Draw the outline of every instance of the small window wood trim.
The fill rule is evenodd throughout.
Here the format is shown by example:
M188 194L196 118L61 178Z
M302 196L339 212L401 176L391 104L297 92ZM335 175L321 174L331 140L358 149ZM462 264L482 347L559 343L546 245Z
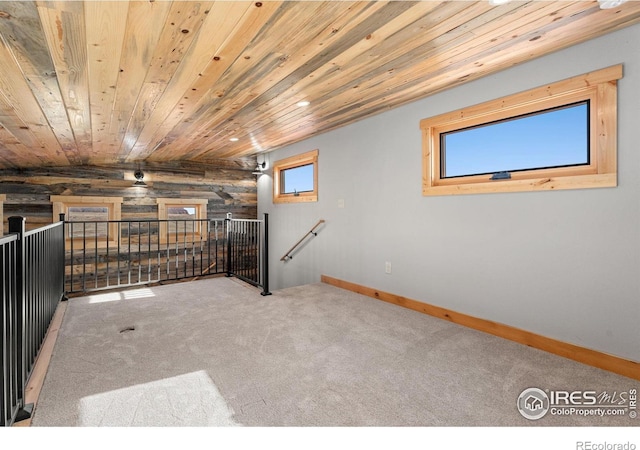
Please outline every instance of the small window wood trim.
M208 199L202 199L168 198L157 198L156 202L158 206L158 220L168 220L168 208L173 207L195 207L197 220L203 219L207 219L207 211ZM195 233L190 232L186 233L182 232L169 232L167 222L160 222L159 227L159 236L160 242L172 241L179 238L188 240L199 239L202 237L203 230L200 222L196 223Z
M53 205L53 217L52 219L54 223L59 221L59 214L64 213L67 221L69 216L68 211L69 207L91 206L108 208L108 221L117 221L121 220L121 206L123 201L123 197L104 197L82 196L58 196L54 195L49 197ZM108 245L117 245L118 235L118 227L116 223L110 223L108 228ZM107 242L106 237L97 237L99 247L106 246ZM75 248L81 248L83 241L80 237L73 240ZM95 241L94 237L87 238L88 245L94 245ZM65 235L68 244L72 239Z
M422 120L420 124L423 146L423 196L482 193L613 187L617 186L617 80L622 78L622 65L617 65L488 102ZM529 170L514 172L509 180L490 180L491 175L474 175L443 179L440 175L440 134L446 132L515 117L589 99L590 115L589 132L590 164L582 166Z
M273 166L273 203L289 203L314 202L318 202L318 156L319 152L317 149L312 151L280 160L275 162ZM303 166L313 164L313 191L295 193L283 193L283 179L282 174L285 170Z

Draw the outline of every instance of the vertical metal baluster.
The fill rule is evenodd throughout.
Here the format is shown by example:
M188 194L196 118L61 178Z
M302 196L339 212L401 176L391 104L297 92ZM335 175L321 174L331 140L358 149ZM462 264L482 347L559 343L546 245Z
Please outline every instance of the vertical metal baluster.
M261 240L262 246L262 280L263 290L261 294L264 296L272 294L269 290L269 250L268 236L269 228L269 217L267 213L264 213L263 231L263 235Z
M86 222L82 221L83 227L83 243L82 247L83 251L83 269L82 282L83 292L87 291L86 290Z
M95 287L97 290L98 286L98 268L99 264L98 253L98 221L94 222L95 233L94 238L95 243L94 266L94 271Z
M148 241L147 256L147 281L151 283L151 274L152 270L151 263L152 259L151 254L151 221L147 221L147 237Z
M157 245L158 265L158 281L160 281L161 277L161 245L160 226L160 222L158 222L158 234Z
M178 228L178 224L176 220L176 232L174 233L175 243L175 274L176 280L178 276L179 264L179 247Z
M166 257L166 277L169 278L170 270L170 253L169 232L169 223L167 220L165 230L166 237L165 235L165 244L167 256Z
M141 252L142 254L141 247L141 222L139 221L137 222L138 226L138 249L137 253L138 265L138 283L142 281L142 269Z
M107 220L106 225L106 287L108 288L110 285L110 274L109 267L110 251L109 246L110 248L109 242L110 244L110 232L111 222Z
M127 277L129 286L131 283L131 223L129 220L127 223L128 232L127 230L128 236L127 234L128 252L128 260L127 269L128 275Z
M188 256L187 239L187 233L186 229L187 227L186 222L185 220L182 224L183 228L183 233L182 231L183 239L183 247L182 251L183 257L183 269L182 276L179 276L179 278L186 277L187 275Z
M191 225L192 223L192 273L191 277L195 276L195 272L196 250L196 235L195 231L196 221L192 219Z
M71 292L75 291L74 286L73 288L74 282L74 247L73 226L73 222L65 222L65 224L69 226L70 238L70 265L69 263L70 269L70 284L69 291ZM64 236L64 237L66 241L66 236Z
M122 222L118 220L117 225L117 256L116 260L117 270L117 286L121 286L121 271L120 267L121 251L121 242L122 226Z

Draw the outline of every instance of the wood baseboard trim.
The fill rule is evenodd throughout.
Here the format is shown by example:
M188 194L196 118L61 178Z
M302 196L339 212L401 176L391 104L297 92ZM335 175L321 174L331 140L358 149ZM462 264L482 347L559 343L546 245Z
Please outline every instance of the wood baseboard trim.
M57 307L46 334L45 338L37 356L31 375L25 389L25 404L33 403L35 413L38 400L51 359L53 351L68 303L67 301L60 301ZM13 424L14 427L27 427L31 426L31 418Z
M476 330L532 347L591 366L605 370L640 381L640 363L582 347L553 339L503 324L475 317L386 292L342 280L328 276L322 275L320 280L324 283L413 310Z

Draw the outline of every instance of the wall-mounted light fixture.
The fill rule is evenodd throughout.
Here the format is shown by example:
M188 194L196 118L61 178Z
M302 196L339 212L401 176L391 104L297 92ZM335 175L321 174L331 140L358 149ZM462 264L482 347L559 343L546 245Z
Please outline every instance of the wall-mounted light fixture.
M133 186L138 187L147 187L147 184L143 181L144 175L143 171L140 169L138 169L134 172L134 176L136 180L133 185Z
M256 169L251 173L254 175L260 176L261 175L265 172L262 171L264 170L266 166L266 162L263 157L263 162L261 163L257 162L257 164Z

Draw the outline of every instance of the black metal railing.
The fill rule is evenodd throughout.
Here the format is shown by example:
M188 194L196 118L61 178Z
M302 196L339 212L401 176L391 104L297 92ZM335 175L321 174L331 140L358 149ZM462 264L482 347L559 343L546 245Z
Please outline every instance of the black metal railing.
M64 226L61 222L30 231L25 231L25 220L21 217L10 217L9 222L9 235L0 239L1 256L2 298L0 325L2 332L2 346L1 351L2 371L0 381L0 426L11 426L14 422L30 417L33 405L25 405L25 389L40 349L58 304L64 297Z
M263 288L263 294L268 293L268 279L266 217L262 220L232 219L230 213L226 219L137 220L99 221L65 221L66 250L66 269L65 286L68 293L86 292L171 281L219 274L234 275L250 283Z
M255 286L263 288L262 295L270 295L269 286L268 259L268 214L264 214L264 220L231 219L230 213L227 219L228 269L227 276L235 276Z

